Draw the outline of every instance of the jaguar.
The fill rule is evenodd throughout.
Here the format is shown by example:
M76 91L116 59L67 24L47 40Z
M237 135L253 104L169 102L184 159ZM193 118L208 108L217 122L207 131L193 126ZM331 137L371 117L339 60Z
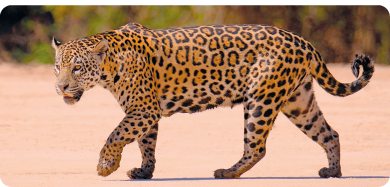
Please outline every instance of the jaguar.
M152 178L156 163L155 152L159 120L163 117L168 117L176 113L195 113L219 107L228 107L241 106L244 111L244 149L242 158L229 169L219 169L214 172L214 177L220 179L239 178L242 174L250 169L266 155L266 141L280 110L297 127L312 140L317 143L325 150L329 165L319 170L318 175L323 178L341 177L339 135L326 121L315 99L313 88L313 79L329 94L344 97L357 92L367 85L374 72L374 62L364 54L357 54L351 63L352 74L358 79L350 83L341 83L331 74L318 51L306 40L294 33L274 26L250 24L242 25L216 25L152 30L137 23L130 23L117 29L63 43L53 37L52 44L55 50L55 74L57 79L55 87L58 94L62 96L65 103L72 105L79 101L84 92L97 85L109 90L118 102L125 115L122 120L109 136L101 150L97 170L99 175L107 176L119 168L122 150L127 144L137 141L142 155L141 167L130 170L126 174L132 179L148 179ZM359 77L361 67L363 71Z

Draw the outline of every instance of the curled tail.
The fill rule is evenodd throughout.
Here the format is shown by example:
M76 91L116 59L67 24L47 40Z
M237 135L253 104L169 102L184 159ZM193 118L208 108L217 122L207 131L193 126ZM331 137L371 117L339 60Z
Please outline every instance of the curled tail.
M324 62L320 59L319 61L313 59L313 65L311 73L321 87L329 93L336 96L342 96L342 97L350 95L360 90L368 84L374 72L374 64L372 60L367 56L363 54L360 55L356 54L356 58L351 62L351 66L352 72L357 79L351 83L341 83L335 79L331 73L328 70ZM358 78L361 65L363 67L363 71L362 75Z

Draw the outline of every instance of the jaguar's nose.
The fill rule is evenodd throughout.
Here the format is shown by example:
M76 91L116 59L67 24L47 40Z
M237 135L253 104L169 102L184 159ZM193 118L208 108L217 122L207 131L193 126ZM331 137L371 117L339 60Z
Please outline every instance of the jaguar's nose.
M57 84L58 88L64 93L67 88L69 87L69 84Z

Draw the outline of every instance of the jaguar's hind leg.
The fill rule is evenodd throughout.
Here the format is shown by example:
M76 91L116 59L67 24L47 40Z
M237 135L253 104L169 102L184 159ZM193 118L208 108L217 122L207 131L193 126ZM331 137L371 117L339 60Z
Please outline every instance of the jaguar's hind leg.
M329 166L329 168L323 168L319 170L319 176L323 178L336 177L340 177L342 176L340 164L340 149L339 138L338 133L331 128L328 124L324 118L324 116L317 105L312 87L311 76L307 81L298 88L281 109L284 114L305 134L311 139L316 142L324 149L327 154Z

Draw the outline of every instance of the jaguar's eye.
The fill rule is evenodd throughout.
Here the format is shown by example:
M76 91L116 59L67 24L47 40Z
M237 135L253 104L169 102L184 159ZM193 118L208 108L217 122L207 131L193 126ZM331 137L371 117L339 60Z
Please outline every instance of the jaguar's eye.
M74 67L74 71L80 70L81 69L81 65L77 65Z
M55 65L55 66L58 72L59 70L60 72L60 65Z

